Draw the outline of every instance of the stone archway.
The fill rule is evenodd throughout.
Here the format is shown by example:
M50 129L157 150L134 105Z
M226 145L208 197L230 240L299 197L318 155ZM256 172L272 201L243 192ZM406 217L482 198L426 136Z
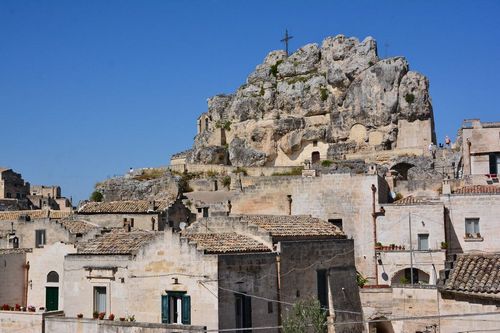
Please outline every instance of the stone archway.
M371 319L375 321L376 322L370 322L369 325L369 333L394 333L394 329L391 322L385 317L378 317L378 318Z
M394 274L391 280L391 285L396 284L411 284L411 268L407 267L399 271ZM430 275L423 271L417 268L413 268L413 283L416 284L422 283L429 284L430 280Z
M320 153L318 151L314 151L313 153L312 151L311 158L311 163L314 164L318 164L320 161Z
M393 170L397 171L399 175L401 180L408 180L408 173L409 169L413 168L415 165L408 163L404 162L400 162L402 163L398 163L391 167L391 170Z

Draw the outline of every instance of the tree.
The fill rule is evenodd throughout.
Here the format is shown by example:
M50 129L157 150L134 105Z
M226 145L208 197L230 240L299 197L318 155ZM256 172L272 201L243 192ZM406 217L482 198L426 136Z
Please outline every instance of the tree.
M321 308L320 302L316 299L309 299L296 302L288 312L283 324L283 333L302 333L306 332L323 333L327 332L327 324L326 326L327 315L325 309Z
M103 199L103 194L97 191L95 191L91 194L90 199L92 201L97 202L101 202Z

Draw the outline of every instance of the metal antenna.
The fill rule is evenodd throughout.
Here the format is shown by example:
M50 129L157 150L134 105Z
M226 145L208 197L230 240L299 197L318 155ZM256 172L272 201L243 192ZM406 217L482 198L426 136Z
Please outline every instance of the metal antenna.
M281 42L284 42L285 44L285 48L287 56L289 55L288 46L288 41L293 38L293 36L289 36L288 33L288 32L286 28L285 36L282 40L281 38Z

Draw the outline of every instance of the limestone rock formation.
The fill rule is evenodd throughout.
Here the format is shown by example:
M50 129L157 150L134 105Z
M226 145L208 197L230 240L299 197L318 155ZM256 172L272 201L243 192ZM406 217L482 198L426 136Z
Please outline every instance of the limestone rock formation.
M135 200L166 200L175 199L179 191L179 177L175 176L168 172L163 171L163 174L152 179L144 179L139 176L132 176L128 175L120 177L111 178L99 183L95 185L95 190L103 194L104 201Z
M242 85L234 94L213 96L208 102L208 111L200 116L194 145L187 157L188 162L207 164L230 164L238 166L270 166L299 164L317 148L321 153L321 158L341 158L353 153L383 150L426 147L434 137L433 129L432 108L429 95L429 82L423 75L410 71L406 59L402 57L379 59L375 40L369 37L362 41L339 35L326 38L321 45L309 44L302 47L288 57L284 51L273 51L266 56L263 62L248 76L246 84ZM407 127L418 123L417 138L405 138L402 130Z

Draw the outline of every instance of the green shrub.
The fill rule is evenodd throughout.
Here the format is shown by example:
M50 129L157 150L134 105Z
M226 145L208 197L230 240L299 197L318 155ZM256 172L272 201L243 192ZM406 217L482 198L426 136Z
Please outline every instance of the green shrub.
M103 198L103 194L98 191L93 191L90 197L90 200L94 202L102 202Z
M274 75L272 76L276 77L278 73L278 66L284 61L280 60L278 61L273 65L272 65L270 69L269 74Z
M145 181L159 178L165 175L165 170L161 169L144 169L141 174L133 177L133 179L141 181Z
M412 104L415 100L415 96L413 94L409 93L405 95L405 99L407 103Z
M396 192L395 199L393 200L397 201L403 199L403 195L399 192L397 194Z
M368 283L368 279L358 272L357 273L356 278L358 286L361 287L362 287Z
M229 189L231 182L231 178L230 176L226 176L222 178L222 185L227 188Z
M218 172L217 172L213 170L210 170L206 172L206 176L210 178L216 178L214 177L218 176Z
M333 163L333 161L329 160L325 160L321 161L321 166L326 167L330 167Z
M260 96L264 96L265 92L264 87L263 89L263 85L260 90Z
M327 324L326 326L327 315L326 311L321 306L320 302L316 299L309 299L297 301L287 313L283 323L283 333L302 333L306 332L323 333L327 333Z
M401 285L402 284L409 284L410 282L410 280L403 276L404 277L401 277L399 281Z
M328 90L325 88L320 88L320 97L322 101L326 101L328 98Z
M225 130L230 131L231 129L231 121L227 120L227 121L218 120L220 121L217 121L215 127L218 128L223 128Z
M240 173L244 175L244 176L248 176L248 173L246 169L242 167L238 167L232 172L236 174Z
M276 172L271 175L273 176L301 176L302 174L303 167L295 167L290 170L291 171L280 172Z

